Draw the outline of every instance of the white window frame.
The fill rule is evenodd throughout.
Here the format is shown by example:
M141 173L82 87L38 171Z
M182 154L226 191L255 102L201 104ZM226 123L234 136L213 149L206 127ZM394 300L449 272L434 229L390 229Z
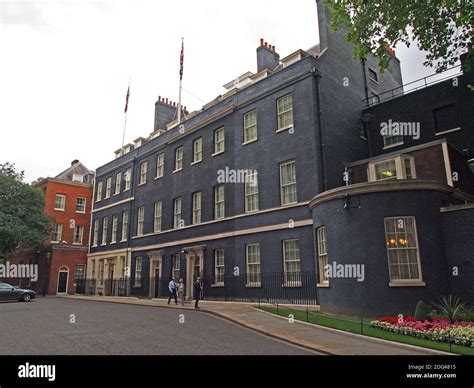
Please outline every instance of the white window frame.
M329 278L325 275L327 275L326 267L329 265L328 260L327 244L326 231L326 226L321 226L316 229L317 254L317 264L319 269L318 284L323 285L329 285Z
M244 199L245 213L249 213L254 212L259 210L259 199L258 176L258 170L252 170L245 174L244 195ZM251 183L255 182L255 184Z
M144 185L147 183L148 162L149 161L145 161L140 164L140 171L139 182L139 186Z
M182 197L178 197L173 200L173 228L177 230L180 226L180 222L182 218Z
M174 255L173 254L172 269L172 277L176 278L174 279L178 281L181 275L181 270L180 255L178 254Z
M383 149L386 149L399 146L404 144L403 135L384 135L383 138ZM389 134L391 131L391 127L395 125L396 124L400 125L399 124L398 122L392 122L390 127L388 128ZM395 140L392 144L392 140L390 140L390 144L388 139L396 139Z
M97 218L94 222L93 242L93 247L97 247L98 246L99 236L98 237L99 231L99 221Z
M164 172L165 158L164 159L165 154L163 153L161 153L157 155L156 166L156 174L155 179L158 179L163 177L164 176Z
M76 202L76 213L86 214L87 199L84 197L77 197ZM79 202L82 202L83 199L83 204ZM83 207L83 210L79 210L82 209Z
M214 149L213 156L221 154L225 152L225 127L223 126L214 130ZM222 134L222 136L219 135Z
M137 215L137 236L142 236L144 235L144 231L145 211L145 206L141 206L138 208Z
M154 232L157 233L162 231L162 201L160 200L161 201L156 201L154 204Z
M252 243L250 244L246 244L246 287L261 287L261 260L260 243ZM251 247L258 247L257 252L251 254L257 258L258 258L258 262L253 263L249 263L250 254L249 251ZM253 281L250 281L250 276L251 272L250 269L253 266L258 267L258 271L254 273L257 280Z
M280 204L281 206L285 206L297 203L297 185L296 168L296 164L295 160L290 160L280 163L279 165L280 187ZM283 167L292 164L294 167L294 180L289 183L283 184ZM291 187L289 186L294 186L294 201L289 202L285 202L284 188L287 187Z
M127 241L128 236L129 216L129 212L130 211L126 210L122 212L122 223L121 238L121 242L123 242Z
M283 260L284 276L284 285L287 287L302 287L301 276L301 252L300 248L299 239L289 239L282 241ZM296 263L299 269L295 271L289 271L288 266L291 263ZM292 244L290 243L295 243L296 248L290 251L288 244ZM293 251L296 258L290 258ZM296 276L296 279L293 279L293 276Z
M98 202L102 200L103 184L102 180L97 183L96 196L96 202Z
M224 184L220 184L215 186L214 187L214 219L217 220L225 218L225 188ZM221 188L222 188L222 197L220 200L219 196Z
M66 209L66 202L67 198L66 195L62 194L56 194L55 197L55 203L54 210L59 211L65 211Z
M114 195L116 195L120 194L121 190L122 176L122 172L120 172L116 174L115 181L115 190Z
M106 216L107 217L103 217L102 224L102 236L101 245L103 246L107 244L107 240L108 224L108 217Z
M202 194L200 191L192 194L192 224L198 224L202 222L202 215L201 211L202 203Z
M424 285L423 281L420 256L419 249L419 245L416 220L415 216L397 216L393 217L384 217L384 226L385 238L387 249L387 255L390 285L394 285L417 284ZM392 278L392 266L390 256L390 252L397 252L397 264L399 268L399 273L401 273L400 269L401 264L408 265L408 272L410 272L410 265L417 265L418 277L416 278ZM408 244L410 240L408 237L409 232L406 227L408 218L412 221L413 228L412 235L412 240L416 245L412 247L398 247L398 243L403 243ZM400 263L400 252L407 251L407 254L409 250L414 251L416 258L416 263L410 263L407 255L407 263ZM389 222L393 222L394 232L389 232L387 226ZM402 228L399 228L400 220L402 223ZM390 244L396 244L397 246L390 247Z
M214 250L214 286L224 286L225 280L225 253L224 249L220 248Z
M183 169L183 166L184 150L182 146L175 149L175 162L174 169L173 173L180 171Z
M381 160L374 161L369 163L368 167L369 175L369 181L371 182L389 180L400 179L416 179L416 172L414 158L412 155L406 154L400 154L400 155L393 157ZM388 162L395 161L396 177L391 178L377 179L376 166L380 165L384 163L390 163ZM411 170L412 176L411 178L407 178L406 168L408 162Z
M128 191L131 189L132 179L132 168L128 168L125 173L124 179L125 181L125 185L124 192Z
M279 132L287 130L291 128L293 128L294 124L293 105L293 93L289 93L277 99L277 120L278 124L277 132ZM289 109L282 111L283 100L290 98L291 100L291 106ZM284 126L282 125L283 117L285 117L285 115L287 115L291 116L291 124L286 125Z
M258 110L254 109L244 114L243 121L243 145L248 144L258 140L257 114L257 111ZM254 137L250 138L250 133L254 133ZM249 117L253 116L251 121L250 121Z
M110 198L111 195L112 179L113 178L110 177L106 178L106 188L105 195L104 199L106 199Z
M74 229L73 241L73 245L81 245L83 244L84 226L82 225L76 225Z
M112 217L112 225L111 242L109 243L113 244L117 242L118 221L118 217L115 213Z
M51 232L51 243L60 243L62 240L63 224L58 223L54 223L53 226L53 228ZM53 236L58 238L53 238Z
M203 146L203 139L201 136L193 141L193 158L192 165L198 163L202 161L203 153L202 144Z
M135 270L134 287L141 287L142 273L143 263L143 259L141 256L137 256L135 260Z

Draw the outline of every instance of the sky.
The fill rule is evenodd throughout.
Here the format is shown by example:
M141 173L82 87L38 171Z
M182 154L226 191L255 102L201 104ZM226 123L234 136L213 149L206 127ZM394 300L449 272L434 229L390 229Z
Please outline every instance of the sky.
M55 176L68 167L73 159L78 159L92 170L114 159L114 153L122 144L125 98L129 82L131 80L125 142L130 142L153 131L154 105L159 95L177 102L179 86L179 58L182 36L185 40L183 103L190 111L199 109L226 90L221 86L248 71L256 72L256 50L261 37L274 46L282 58L300 48L307 49L318 43L316 4L314 0L240 0L236 2L217 0L177 0L173 1L137 0L0 0L0 163L8 162L15 163L17 169L25 171L26 181L30 182L40 177ZM434 73L432 69L423 67L424 54L413 45L409 48L397 46L396 53L401 62L404 84Z

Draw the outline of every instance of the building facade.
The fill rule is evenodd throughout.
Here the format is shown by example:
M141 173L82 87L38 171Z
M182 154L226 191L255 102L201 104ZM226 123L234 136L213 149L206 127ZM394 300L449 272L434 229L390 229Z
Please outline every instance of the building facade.
M44 211L50 218L51 233L49 238L43 246L35 249L27 248L18 250L7 258L10 263L21 264L38 264L38 281L32 284L28 278L19 280L20 285L33 288L37 292L51 295L60 294L73 294L77 291L81 292L86 273L93 186L93 172L89 170L78 160L74 160L69 168L53 178L38 179L34 184L43 190L45 201Z

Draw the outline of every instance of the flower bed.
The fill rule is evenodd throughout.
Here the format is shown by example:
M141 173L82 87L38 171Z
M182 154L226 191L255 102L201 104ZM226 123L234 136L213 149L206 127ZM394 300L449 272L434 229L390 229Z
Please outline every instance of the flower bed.
M371 322L371 326L384 330L406 335L442 342L449 342L460 345L474 347L474 322L460 322L450 323L447 319L436 317L431 321L414 321L413 317L407 316L403 321L396 317L383 317Z

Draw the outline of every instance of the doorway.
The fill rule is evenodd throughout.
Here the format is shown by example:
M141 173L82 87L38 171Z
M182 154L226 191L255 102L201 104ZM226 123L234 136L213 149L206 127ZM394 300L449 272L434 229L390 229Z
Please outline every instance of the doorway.
M63 267L59 269L58 278L58 283L57 292L58 294L62 294L67 293L68 278L69 272L68 268L67 267Z
M194 300L194 282L199 275L202 279L203 271L203 256L202 252L196 254L195 252L187 254L187 269L186 274L187 272L186 281L186 296L188 300Z

